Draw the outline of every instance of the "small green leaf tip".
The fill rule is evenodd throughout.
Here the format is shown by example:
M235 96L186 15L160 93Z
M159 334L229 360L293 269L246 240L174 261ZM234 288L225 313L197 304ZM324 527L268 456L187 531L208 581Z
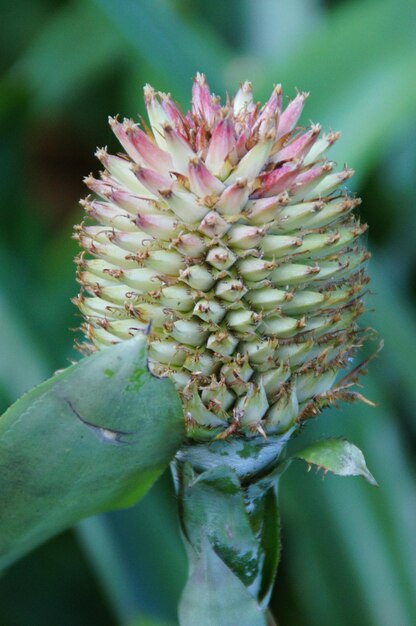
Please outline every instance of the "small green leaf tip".
M309 466L316 465L318 469L322 468L326 474L328 471L340 476L362 476L373 486L378 487L376 480L367 468L363 453L358 447L344 439L326 439L315 442L302 450L294 454L293 458L301 459L307 462Z

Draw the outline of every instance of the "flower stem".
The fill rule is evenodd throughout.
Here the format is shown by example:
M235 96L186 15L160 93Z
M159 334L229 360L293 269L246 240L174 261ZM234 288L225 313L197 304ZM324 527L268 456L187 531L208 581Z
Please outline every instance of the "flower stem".
M183 593L179 609L179 621L182 626L207 626L211 623L214 612L219 624L246 626L276 626L276 622L267 609L280 554L279 513L277 503L278 480L280 475L276 468L272 471L240 477L236 470L224 463L224 454L214 458L212 443L209 449L211 456L209 469L201 468L201 454L199 460L199 473L189 462L177 458L172 466L179 508L179 518L189 562L189 577Z

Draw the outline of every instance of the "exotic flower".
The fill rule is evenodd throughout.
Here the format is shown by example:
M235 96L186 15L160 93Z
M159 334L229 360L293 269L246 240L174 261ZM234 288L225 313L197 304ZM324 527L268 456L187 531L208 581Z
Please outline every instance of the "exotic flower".
M346 384L334 382L340 369L346 366L363 338L355 322L363 311L362 295L368 281L362 265L369 256L359 239L366 228L351 211L361 202L341 187L353 174L351 169L334 170L335 163L326 160L325 152L339 138L339 133L322 134L319 124L306 129L296 126L308 94L300 93L283 109L281 87L276 85L268 102L262 106L254 102L250 82L241 85L234 98L222 105L219 97L211 94L203 74L194 79L191 110L184 114L169 94L157 93L148 85L143 92L151 127L126 119L110 118L110 125L126 153L115 156L100 148L96 154L105 168L98 180L90 174L84 182L97 195L82 201L89 220L77 228L76 236L85 251L78 258L81 293L75 301L85 318L84 332L89 342L83 348L100 349L144 331L148 333L150 368L156 376L169 376L174 381L183 402L188 438L199 439L281 434L335 400L355 397Z

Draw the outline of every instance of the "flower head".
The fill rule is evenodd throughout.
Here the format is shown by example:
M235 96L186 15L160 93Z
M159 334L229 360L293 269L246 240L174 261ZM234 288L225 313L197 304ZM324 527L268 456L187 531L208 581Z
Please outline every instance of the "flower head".
M350 399L354 394L335 382L339 370L347 364L362 339L356 322L363 310L362 296L368 280L362 265L369 255L359 240L365 229L351 211L361 202L349 196L343 185L354 172L346 168L339 170L324 155L338 137L338 133L322 134L319 124L304 128L297 126L307 95L301 92L283 109L281 87L276 85L268 102L262 106L254 101L250 82L241 85L234 98L223 104L210 90L202 73L194 79L191 110L184 114L169 94L157 93L148 85L144 91L150 126L127 119L110 118L110 125L125 153L115 156L102 149L96 152L104 168L99 179L88 176L85 182L95 195L83 201L88 220L77 228L76 236L85 252L80 255L78 277L82 290L76 301L84 317L85 348L100 349L146 330L149 338L149 367L158 376L171 376L182 398L189 438L202 439L235 435L253 436L284 433L298 420L308 417L338 398Z

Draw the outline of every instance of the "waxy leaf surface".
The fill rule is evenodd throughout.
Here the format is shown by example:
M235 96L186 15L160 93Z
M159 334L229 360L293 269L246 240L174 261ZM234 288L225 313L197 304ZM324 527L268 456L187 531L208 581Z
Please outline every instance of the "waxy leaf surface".
M15 403L0 419L0 567L5 566L52 535L88 516L104 511L130 505L143 496L174 456L183 439L183 422L180 401L172 383L168 380L155 378L147 369L146 336L140 335L86 358L32 390Z
M257 494L247 494L253 516L251 520L248 514L243 490L236 472L226 465L220 465L195 476L189 466L185 470L180 481L183 492L179 495L182 527L190 565L188 581L182 596L179 612L181 626L189 626L196 624L203 626L229 626L236 625L265 626L267 620L264 611L267 605L270 585L274 577L274 572L269 572L269 563L266 568L264 549L269 547L274 571L277 565L278 546L271 542L270 546L264 546L263 541L265 532L279 536L278 520L273 519L274 529L264 528L265 509L277 509L275 501L262 501L269 495L274 496L274 482L264 486L264 498ZM267 597L267 602L257 602ZM277 512L268 511L272 516Z
M266 626L266 618L255 600L239 578L230 570L222 559L217 554L206 536L202 536L201 552L198 554L190 547L188 553L190 571L188 582L183 593L179 609L179 618L181 626L233 626L237 624L241 626Z
M377 482L368 469L362 452L357 446L343 439L328 439L315 442L302 450L294 454L292 457L302 459L310 465L314 465L326 472L330 472L342 476L363 476L372 486L377 486Z

